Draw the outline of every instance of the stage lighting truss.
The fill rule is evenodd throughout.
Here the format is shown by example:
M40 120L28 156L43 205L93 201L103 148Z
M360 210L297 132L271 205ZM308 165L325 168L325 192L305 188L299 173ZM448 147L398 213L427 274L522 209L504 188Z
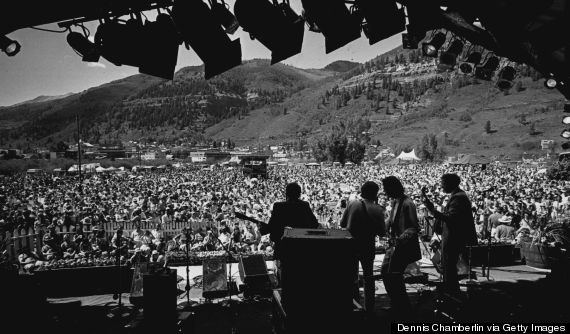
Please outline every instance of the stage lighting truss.
M362 29L365 35L369 40L369 44L372 45L378 42L405 30L406 26L404 8L399 8L395 1L361 0L355 0L355 5L354 10L358 12L356 15L358 15L365 20L362 24Z
M0 49L3 52L8 56L12 57L19 53L21 49L21 45L18 42L11 39L5 36L1 35L0 36Z
M82 57L82 61L87 62L98 62L100 58L100 53L99 49L96 44L90 41L86 35L86 29L83 34L78 32L70 31L67 37L67 41L70 46L76 53Z
M429 42L426 42L422 43L422 51L423 55L427 57L436 58L441 47L445 43L446 39L446 34L442 32L434 32Z
M199 0L188 1L186 0L175 0L172 9L172 17L183 41L189 45L196 53L204 63L205 78L208 79L241 64L241 45L239 39L231 40L222 28L222 23L217 21L214 12L203 1Z
M499 66L500 62L499 58L492 54L488 52L485 62L481 65L477 65L475 68L475 77L482 80L490 81L493 77L496 70Z
M340 48L357 39L361 36L361 28L362 18L361 13L355 10L350 10L346 5L344 0L301 0L304 10L304 14L309 26L319 30L325 36L325 50L327 54Z
M271 64L277 63L301 52L304 35L304 20L290 6L289 1L277 2L272 3L267 0L236 0L234 7L234 12L244 31L248 32L253 39L256 39L272 52Z
M449 46L446 51L441 53L439 59L438 69L441 71L448 71L453 70L456 64L456 60L458 56L463 52L464 42L458 39L453 39L449 44Z

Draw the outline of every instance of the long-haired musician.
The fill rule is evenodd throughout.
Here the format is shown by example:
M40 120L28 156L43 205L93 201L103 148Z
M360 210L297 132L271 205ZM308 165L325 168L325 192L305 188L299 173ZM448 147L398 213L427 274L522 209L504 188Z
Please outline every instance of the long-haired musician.
M411 309L411 305L406 290L403 275L406 268L409 264L421 259L421 254L418 239L418 234L420 229L417 216L416 206L412 199L405 195L405 190L400 180L394 176L388 176L382 180L383 188L385 193L392 201L391 210L387 226L387 231L391 241L385 255L381 270L385 287L391 301L392 311L395 317L401 317L410 313Z

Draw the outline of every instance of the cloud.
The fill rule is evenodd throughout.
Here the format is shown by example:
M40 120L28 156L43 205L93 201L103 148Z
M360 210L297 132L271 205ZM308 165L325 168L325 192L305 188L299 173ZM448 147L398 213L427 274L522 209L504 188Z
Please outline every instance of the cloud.
M106 67L106 65L102 63L98 62L97 63L93 62L89 62L88 64L87 62L87 66L91 68L101 68L105 69Z

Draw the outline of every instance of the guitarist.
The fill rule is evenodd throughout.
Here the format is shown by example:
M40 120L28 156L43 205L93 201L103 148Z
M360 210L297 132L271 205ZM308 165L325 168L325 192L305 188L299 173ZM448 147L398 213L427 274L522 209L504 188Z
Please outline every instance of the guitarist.
M245 219L258 224L260 235L270 234L270 240L274 242L274 258L278 277L280 280L280 265L279 260L281 255L280 244L285 228L310 228L314 229L319 228L319 224L309 205L309 203L300 199L301 191L301 187L295 182L286 185L285 193L287 201L274 203L271 217L267 224L252 218L248 217L241 213L235 212L235 216L241 219Z
M444 192L450 194L449 200L442 213L436 210L433 204L423 192L423 200L426 207L433 215L436 220L436 225L434 228L437 233L442 235L441 249L443 278L444 288L447 292L458 295L460 291L458 280L457 264L460 254L465 252L466 246L477 245L477 239L473 216L471 213L471 202L465 192L459 187L460 183L460 177L456 174L444 174L441 178L441 186Z
M417 216L416 206L412 199L405 195L403 186L400 180L394 176L388 176L382 180L384 191L387 197L392 198L391 210L387 226L387 230L390 241L381 269L384 284L387 292L390 297L392 307L391 311L396 318L403 318L411 313L411 305L406 290L403 275L406 268L409 264L421 259L421 254L419 246L418 235L420 229Z
M280 243L286 227L291 228L319 228L319 224L308 203L300 199L301 191L301 187L295 182L286 185L285 193L287 201L274 203L271 217L266 231L261 231L262 235L269 233L271 241L273 241L275 246L274 251L274 258L279 259L280 255Z

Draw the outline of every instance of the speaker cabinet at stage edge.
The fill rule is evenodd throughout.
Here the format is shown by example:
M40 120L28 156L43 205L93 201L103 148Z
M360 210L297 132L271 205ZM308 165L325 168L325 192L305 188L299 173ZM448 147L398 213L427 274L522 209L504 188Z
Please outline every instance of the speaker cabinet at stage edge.
M175 269L169 269L164 271L143 275L143 306L145 323L152 326L163 324L166 322L174 322L176 318L177 294L177 277Z
M270 282L267 266L264 259L263 255L259 254L255 254L251 255L244 255L240 256L238 266L240 277L243 283L250 287L260 287L268 285Z
M283 306L289 318L299 318L308 317L312 319L327 318L329 319L335 315L349 314L353 309L352 295L354 283L356 279L356 260L354 240L348 231L323 229L287 229L284 234L281 245L281 274L282 298Z

